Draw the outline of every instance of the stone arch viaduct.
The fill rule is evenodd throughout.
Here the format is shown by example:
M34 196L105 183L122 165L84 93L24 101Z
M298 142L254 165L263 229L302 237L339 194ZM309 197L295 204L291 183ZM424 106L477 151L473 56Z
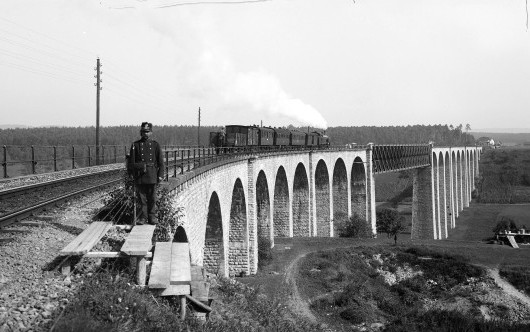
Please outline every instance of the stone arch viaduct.
M169 188L173 196L173 204L184 209L184 215L180 223L187 235L192 263L204 266L208 271L228 276L257 273L259 250L273 245L275 237L336 237L336 220L346 219L355 213L363 217L376 235L374 174L410 170L413 174L412 238L443 239L448 236L448 230L455 227L460 211L469 206L474 185L474 178L478 176L478 162L482 151L480 147L434 147L430 145L369 145L352 149L328 149L288 151L273 151L261 153L242 154L208 165L169 179Z

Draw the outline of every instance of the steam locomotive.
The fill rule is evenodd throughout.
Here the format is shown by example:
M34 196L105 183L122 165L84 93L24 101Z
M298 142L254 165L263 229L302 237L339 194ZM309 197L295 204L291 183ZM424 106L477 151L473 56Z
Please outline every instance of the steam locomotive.
M323 133L314 131L305 133L301 131L281 128L235 125L227 125L224 129L218 132L210 132L210 145L216 147L262 146L328 146L330 143L329 137Z

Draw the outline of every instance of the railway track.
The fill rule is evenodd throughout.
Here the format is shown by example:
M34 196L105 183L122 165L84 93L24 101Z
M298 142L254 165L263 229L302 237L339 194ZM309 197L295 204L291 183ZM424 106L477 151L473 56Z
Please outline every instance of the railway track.
M55 180L38 183L0 191L0 228L3 228L18 221L22 220L41 211L66 201L74 197L120 183L123 178L123 169L116 169L92 173Z

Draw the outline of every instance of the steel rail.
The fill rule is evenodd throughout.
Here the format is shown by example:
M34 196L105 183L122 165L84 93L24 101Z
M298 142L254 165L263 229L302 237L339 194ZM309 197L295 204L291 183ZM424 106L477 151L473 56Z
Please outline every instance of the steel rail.
M123 171L123 168L116 168L118 169L107 170L90 173L88 173L57 179L26 185L10 188L4 190L0 190L0 199L6 196L12 196L26 192L30 190L41 188L52 185L57 184L78 180L94 176L106 174L110 174L114 172L119 172ZM52 172L48 174L53 174Z
M73 192L57 197L43 201L32 206L23 208L9 213L1 217L0 218L0 229L16 222L24 219L51 206L67 200L76 196L77 196L120 182L123 179L116 179L100 184L96 185Z

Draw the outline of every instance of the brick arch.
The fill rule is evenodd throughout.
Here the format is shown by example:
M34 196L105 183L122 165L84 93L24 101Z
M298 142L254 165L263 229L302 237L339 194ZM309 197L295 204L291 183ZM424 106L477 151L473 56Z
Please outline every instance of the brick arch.
M270 204L269 190L268 187L267 178L263 170L259 172L256 184L256 207L257 229L258 260L258 261L268 252L270 248L274 246L274 240L272 232L272 224L271 226L272 218Z
M293 190L292 212L293 224L293 236L297 237L306 236L311 236L311 230L309 214L309 183L306 169L303 163L299 163L296 168L294 177Z
M316 225L316 235L330 237L330 227L331 223L330 216L330 187L329 183L330 181L328 169L326 163L322 159L318 161L315 171L315 179Z
M342 158L338 158L335 163L333 171L332 193L333 211L334 230L334 234L336 234L336 226L335 221L346 220L348 219L348 180L346 166Z
M366 219L367 215L367 201L366 178L366 173L363 160L360 157L356 157L354 160L351 171L350 181L351 193L351 205L352 215L355 214L359 215L361 218Z
M176 230L173 238L173 242L182 242L186 243L188 242L188 238L184 227L180 226L178 226Z
M286 172L283 166L280 166L277 171L275 181L273 203L273 237L290 237L289 205L289 189Z
M221 205L217 193L213 192L210 197L206 222L205 241L203 263L204 268L209 272L226 276L225 267L225 251L223 239L223 231L222 222Z
M249 274L248 234L247 219L246 202L244 190L242 182L238 177L233 185L232 198L230 212L229 237L229 262L228 267L230 276L234 276L242 273Z

